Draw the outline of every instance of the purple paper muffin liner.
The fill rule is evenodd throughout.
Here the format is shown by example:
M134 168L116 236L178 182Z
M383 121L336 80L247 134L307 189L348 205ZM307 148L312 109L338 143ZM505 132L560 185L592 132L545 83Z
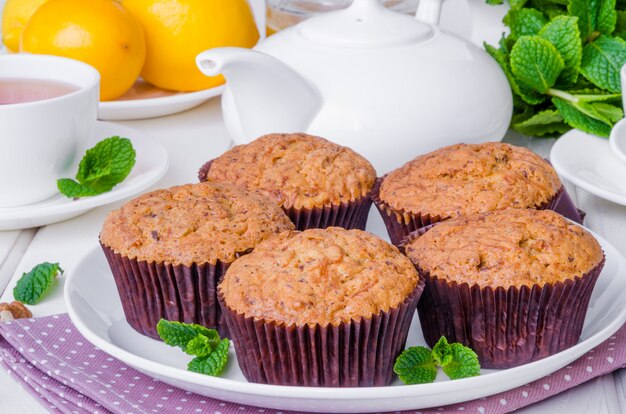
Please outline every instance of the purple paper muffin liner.
M416 214L395 209L380 199L380 187L386 175L377 179L371 191L371 197L383 220L392 244L398 246L404 237L415 231L430 225L449 219L451 217L432 216L428 214ZM537 207L538 210L546 209L550 209L575 222L582 224L584 217L584 213L576 208L576 207L564 186L562 186L551 200Z
M314 228L341 227L348 229L365 229L372 202L369 196L365 196L349 202L344 202L327 206L315 207L311 209L304 208L300 209L292 207L283 209L287 215L294 224L297 230L301 231ZM207 181L207 176L213 160L210 160L201 167L198 172L198 177L200 182Z
M465 283L461 284L434 277L416 265L419 275L425 278L425 289L418 306L418 313L424 338L431 348L443 335L451 342L459 342L472 348L476 353L483 368L509 368L542 359L568 348L578 343L593 290L605 262L604 257L599 264L582 276L551 284L503 288L482 287ZM403 240L401 247L430 229L432 225L415 232Z
M218 296L231 337L234 341L238 363L246 379L251 382L279 385L334 387L383 386L390 384L394 377L393 366L397 357L404 349L411 322L418 302L424 288L424 280L420 278L417 286L401 305L368 318L353 319L349 322L326 326L314 325L297 326L247 317L227 307L221 292Z
M126 319L132 328L144 335L160 340L156 327L161 318L171 321L193 323L216 329L223 337L228 335L217 299L217 285L230 264L218 261L214 264L209 263L195 264L188 266L154 262L140 261L120 255L107 246L100 243L113 274Z

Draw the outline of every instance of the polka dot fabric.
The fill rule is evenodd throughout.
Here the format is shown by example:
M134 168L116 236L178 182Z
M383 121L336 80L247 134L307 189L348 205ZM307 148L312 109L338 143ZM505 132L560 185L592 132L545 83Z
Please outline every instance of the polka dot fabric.
M168 385L138 372L96 348L84 339L72 325L67 315L55 315L50 317L17 320L0 324L0 361L7 372L36 398L51 412L69 414L131 414L174 413L243 414L254 413L277 414L282 412L273 410L234 404L200 396ZM570 365L544 378L521 387L486 398L448 406L410 412L427 414L436 413L506 413L534 403L624 366L626 362L626 325L612 337Z

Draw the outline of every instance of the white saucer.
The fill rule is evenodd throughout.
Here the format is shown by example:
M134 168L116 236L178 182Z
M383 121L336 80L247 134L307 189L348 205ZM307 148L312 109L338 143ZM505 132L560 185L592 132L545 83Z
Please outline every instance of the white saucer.
M600 236L596 236L606 254L606 263L593 292L579 344L542 360L506 370L481 370L481 376L452 381L440 373L435 383L418 385L402 385L398 379L388 387L328 388L282 386L248 383L239 369L233 348L229 352L229 362L222 377L211 377L187 371L186 366L191 357L176 349L135 332L126 321L111 271L100 248L92 250L69 272L65 284L64 297L71 320L83 336L97 347L142 372L170 384L195 393L237 403L284 410L327 412L374 412L404 410L446 405L488 396L520 386L545 376L572 362L608 338L621 327L626 319L626 295L621 294L626 288L626 263L621 253ZM418 318L414 317L406 346L425 345Z
M626 205L626 163L622 161L612 152L608 140L576 130L572 130L559 138L553 146L550 155L550 160L559 175L573 184L597 196L622 205Z
M101 195L74 200L59 194L41 202L17 207L0 208L0 231L42 226L71 218L80 215L93 208L114 202L138 194L159 180L166 173L168 166L168 156L164 147L141 132L131 128L106 122L97 122L93 144L107 137L117 135L130 139L136 151L136 163L128 177L110 191Z
M221 95L224 88L223 85L208 89L195 92L182 92L168 91L161 89L149 84L143 80L139 79L125 95L113 101L100 102L98 110L98 118L104 120L125 120L151 118L178 113L192 108L199 105L213 97Z

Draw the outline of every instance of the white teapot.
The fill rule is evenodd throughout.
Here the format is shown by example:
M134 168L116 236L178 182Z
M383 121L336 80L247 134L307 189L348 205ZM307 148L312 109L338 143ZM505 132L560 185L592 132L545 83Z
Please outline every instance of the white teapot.
M352 148L370 160L380 175L419 155L447 145L501 140L507 130L512 115L512 97L508 81L498 64L482 49L454 35L442 32L437 27L442 0L421 0L417 18L389 11L376 0L355 0L349 8L317 16L271 36L251 50L238 48L215 48L197 55L198 68L208 76L223 74L228 82L222 98L223 116L229 132L236 144L247 143L264 134L276 132L308 132Z

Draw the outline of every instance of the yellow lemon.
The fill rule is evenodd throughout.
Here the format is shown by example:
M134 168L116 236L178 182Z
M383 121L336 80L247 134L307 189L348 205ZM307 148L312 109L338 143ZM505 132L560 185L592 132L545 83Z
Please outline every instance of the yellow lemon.
M49 0L7 0L2 14L2 39L7 48L11 51L16 52L19 50L19 46L20 38L25 27L32 14L43 4Z
M202 74L196 66L195 59L197 54L207 49L224 46L252 47L259 40L259 34L255 24L254 17L246 0L123 0L123 4L141 21L146 38L147 50L146 60L141 76L147 81L161 88L182 91L193 91L209 88L220 84L224 81L221 76L210 78Z
M22 35L20 50L33 53L57 55L82 61L95 67L101 74L100 98L105 101L117 98L123 94L133 85L141 70L145 59L146 51L145 40L141 26L137 19L118 2L111 0L50 0L39 8L30 19Z

